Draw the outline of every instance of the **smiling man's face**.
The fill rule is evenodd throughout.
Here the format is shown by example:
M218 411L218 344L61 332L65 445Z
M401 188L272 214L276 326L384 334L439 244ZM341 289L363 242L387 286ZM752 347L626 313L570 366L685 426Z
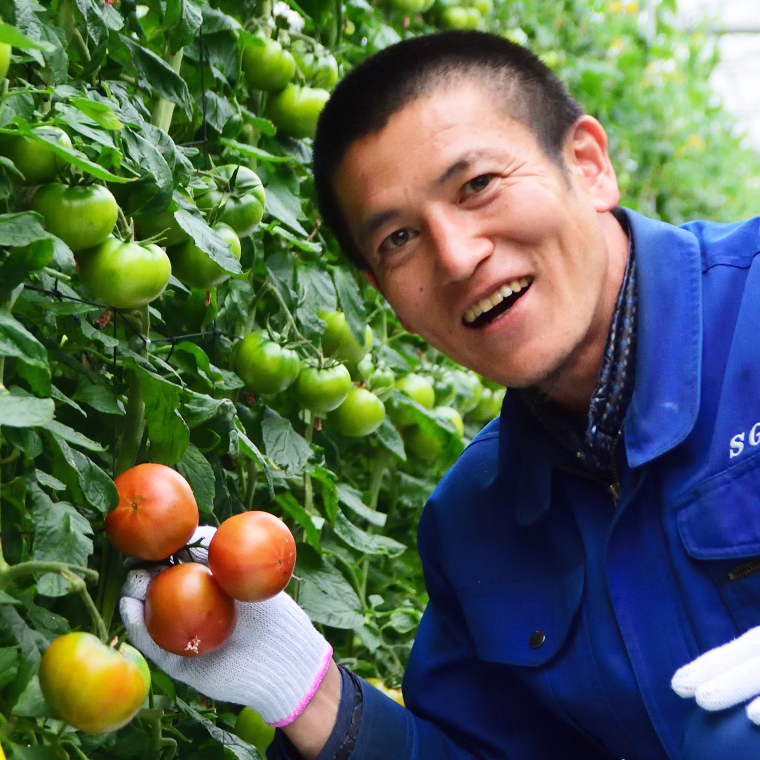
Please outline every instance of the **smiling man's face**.
M563 152L565 170L545 155L529 127L506 115L490 92L469 79L440 87L404 107L379 131L351 144L334 178L337 196L354 240L370 265L377 284L405 326L460 363L506 386L537 386L572 408L581 382L591 393L625 264L627 245L622 229L608 212L618 201L617 184L606 153L606 139L600 125L590 117L582 117L567 136Z

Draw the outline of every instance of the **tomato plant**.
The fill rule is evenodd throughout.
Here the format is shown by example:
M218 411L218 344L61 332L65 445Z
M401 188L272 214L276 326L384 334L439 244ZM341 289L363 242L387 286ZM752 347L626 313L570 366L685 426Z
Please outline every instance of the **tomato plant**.
M165 559L185 545L190 539L199 521L198 507L193 493L186 479L172 468L156 463L144 463L131 468L117 477L114 481L119 499L117 507L106 516L104 525L108 538L117 549L125 554L150 560Z
M329 92L323 88L303 86L295 84L289 84L281 91L271 95L267 102L267 115L279 130L292 137L301 139L314 136L319 115L327 101L329 97Z
M171 264L173 274L182 282L190 287L206 289L219 285L230 277L230 273L219 264L214 261L191 240L187 240L171 251ZM214 230L229 247L231 253L239 260L241 255L241 245L239 237L233 228L227 224L220 222L213 226Z
M296 63L294 57L288 50L284 50L281 44L273 39L256 35L243 47L241 64L246 83L252 89L267 91L278 91L283 89L294 77L296 70Z
M302 368L294 386L295 396L299 404L304 408L316 414L322 414L337 408L346 398L351 388L351 378L348 370L343 364L336 364L329 367L315 367L307 366Z
M53 142L70 149L72 144L68 134L62 129L52 126L41 126L33 130L33 134L42 139L33 139L25 136L7 135L0 136L0 153L10 158L18 170L22 174L26 185L36 185L50 183L56 179L61 163L54 151L45 145L45 141Z
M93 295L107 305L120 308L132 308L149 303L160 295L168 283L172 270L171 263L164 249L154 244L140 245L123 241L110 237L98 246L80 251L77 260L81 280Z
M440 457L443 451L443 441L440 435L428 428L414 425L405 430L404 440L407 447L415 456L426 462L434 462ZM464 432L464 422L458 411L451 407L441 406L434 409L436 416L445 421L455 429L457 435L461 437Z
M328 90L332 89L338 81L339 73L337 59L322 46L310 46L302 42L294 44L293 51L298 68L303 75L307 85Z
M236 356L235 369L249 390L256 394L270 394L279 393L291 386L298 376L301 368L301 360L296 352L282 346L270 339L266 331L256 331L245 337L238 347Z
M43 216L47 230L61 239L75 252L98 245L106 239L113 229L117 219L118 211L117 203L112 193L104 186L95 184L71 186L54 182L40 186L33 196L31 204L32 208Z
M12 50L11 46L5 43L0 43L0 78L4 78L7 74L10 66L11 50Z
M209 544L208 553L209 568L224 591L238 601L257 602L270 598L284 589L291 577L296 559L296 546L292 535L286 524L270 513L261 511L251 511L231 516L220 525Z
M147 662L137 650L126 644L121 644L118 650L104 644L93 634L82 632L71 632L58 637L45 650L40 663L39 674L40 688L53 714L58 718L85 732L98 734L114 731L128 723L139 710L148 693L151 680Z
M149 584L145 600L145 621L147 629L156 644L166 651L185 657L192 657L215 651L227 641L233 632L236 621L235 601L223 591L209 568L198 563L190 562L172 566L160 572Z

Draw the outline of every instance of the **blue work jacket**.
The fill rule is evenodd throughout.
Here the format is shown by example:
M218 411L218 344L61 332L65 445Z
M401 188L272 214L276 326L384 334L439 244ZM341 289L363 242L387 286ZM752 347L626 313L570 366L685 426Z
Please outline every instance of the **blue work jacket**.
M696 222L674 227L626 210L635 244L638 284L638 328L635 389L615 451L617 478L612 486L588 474L507 395L500 418L478 434L440 484L423 510L418 539L430 600L415 641L403 686L407 711L365 686L361 729L350 760L747 760L760 758L760 733L739 708L712 715L671 691L670 680L677 669L705 651L728 641L760 621L760 219L730 225Z

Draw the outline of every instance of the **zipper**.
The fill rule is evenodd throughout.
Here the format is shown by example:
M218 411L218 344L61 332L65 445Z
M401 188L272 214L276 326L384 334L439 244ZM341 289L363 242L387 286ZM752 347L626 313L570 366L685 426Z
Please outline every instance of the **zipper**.
M739 564L726 574L730 581L742 579L752 574L760 569L760 557L756 557Z

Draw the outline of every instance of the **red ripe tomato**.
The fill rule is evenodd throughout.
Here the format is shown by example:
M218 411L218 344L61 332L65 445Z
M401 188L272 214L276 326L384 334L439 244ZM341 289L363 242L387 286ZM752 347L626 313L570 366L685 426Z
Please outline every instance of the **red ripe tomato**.
M294 538L286 525L272 514L260 511L251 511L232 516L223 522L217 530L209 545L208 552L209 567L222 588L232 597L241 601L254 602L270 598L283 590L289 581L295 564L296 550Z
M128 723L141 707L150 687L150 672L144 657L130 645L122 644L117 650L104 644L93 634L81 632L73 632L57 637L43 654L40 664L39 675L40 687L51 710L55 716L88 733L103 733L114 731Z
M149 584L145 601L145 621L147 629L156 644L165 650L178 655L190 657L214 651L223 645L233 632L236 621L235 601L224 592L210 570L204 565L191 562L172 566L158 574Z
M106 516L104 525L107 536L115 548L127 555L149 560L160 560L166 558L187 544L198 525L199 515L197 504L191 488L183 476L171 468L160 464L147 463L136 466L119 475L114 481L119 495L119 502L116 508Z

